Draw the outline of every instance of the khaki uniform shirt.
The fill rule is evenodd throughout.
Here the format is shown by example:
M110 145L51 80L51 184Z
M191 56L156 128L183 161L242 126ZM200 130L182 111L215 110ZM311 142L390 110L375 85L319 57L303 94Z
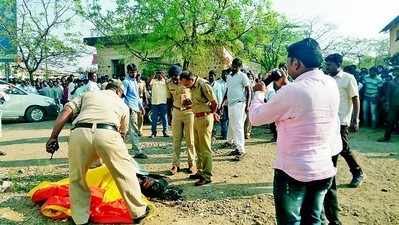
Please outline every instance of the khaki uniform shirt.
M182 104L185 99L190 99L191 97L190 89L183 87L182 85L176 84L171 81L170 80L167 84L168 90L168 98L172 98L173 100L173 106L180 109L185 108L181 106L183 105Z
M65 106L70 107L73 111L74 116L78 115L72 124L74 125L78 123L99 123L114 124L118 129L120 133L126 133L128 128L129 120L129 109L123 101L114 91L110 90L101 90L103 91L92 92L88 92L82 96L75 98L69 102Z
M190 90L191 91L191 95L192 101L193 102L192 109L194 113L207 112L211 112L210 106L210 102L212 101L216 101L216 98L213 92L212 88L207 81L201 78L197 77L193 86Z

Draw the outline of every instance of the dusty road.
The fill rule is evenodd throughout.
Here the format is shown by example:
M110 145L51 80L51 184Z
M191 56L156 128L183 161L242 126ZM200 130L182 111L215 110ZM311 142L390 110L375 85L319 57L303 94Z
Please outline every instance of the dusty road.
M252 139L247 142L248 156L241 162L232 162L227 155L228 149L221 149L215 150L214 159L214 175L212 184L202 187L194 187L192 181L187 180L187 174L182 173L170 178L172 183L178 185L184 189L185 202L179 203L155 203L158 207L156 216L143 223L149 225L156 225L165 224L170 225L185 224L201 225L210 224L274 224L274 210L272 192L272 181L273 177L272 162L275 156L275 144L265 142L271 138L270 134L265 134L264 128L256 128ZM56 180L67 176L67 142L69 131L65 129L61 136L61 150L57 152L53 160L48 160L49 156L43 148L49 134L52 122L44 122L32 124L21 123L15 124L4 124L3 129L3 136L0 140L0 149L8 154L0 157L0 178L10 178L14 185L12 192L0 194L0 224L73 224L69 222L57 222L45 219L39 214L38 210L25 195L31 188L43 180ZM394 136L393 141L387 144L374 142L382 135L382 130L376 130L362 129L360 133L352 135L352 146L366 175L366 180L358 190L346 187L351 178L348 167L341 157L338 166L339 199L341 208L341 217L344 224L373 224L377 225L394 224L399 224L399 136ZM155 139L143 138L142 144L146 151L150 155L149 159L139 161L149 172L161 172L169 169L171 161L171 139L160 137Z

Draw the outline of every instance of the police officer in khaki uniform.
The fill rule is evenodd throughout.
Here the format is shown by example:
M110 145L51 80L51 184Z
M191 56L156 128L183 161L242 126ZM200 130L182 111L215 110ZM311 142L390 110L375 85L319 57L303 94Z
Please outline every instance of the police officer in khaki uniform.
M214 120L218 121L220 117L216 114L217 106L216 98L211 87L207 81L197 76L194 76L191 72L185 71L180 76L181 84L189 89L190 87L191 97L190 103L186 102L183 105L187 106L192 104L192 110L194 113L195 118L194 123L194 142L197 155L197 174L190 175L190 179L199 179L194 185L199 186L204 185L211 182L212 170L212 162L211 139Z
M194 115L191 109L191 106L185 106L184 107L182 103L186 101L186 99L190 99L190 90L187 88L179 84L179 77L182 71L180 67L176 65L173 65L168 72L169 77L172 79L167 83L169 98L172 98L173 105L172 118L172 123L173 145L174 149L172 167L170 171L172 175L176 174L180 169L180 163L181 143L184 135L186 141L188 157L188 173L193 173L195 169L193 166L195 158L194 137L194 130L193 126L194 122Z
M47 152L52 153L56 150L53 145L58 145L58 136L67 121L73 116L77 116L73 123L74 127L71 131L69 142L69 170L71 209L71 214L73 219L76 224L88 224L90 205L90 190L86 183L85 176L89 166L95 160L100 157L110 172L131 214L136 220L145 217L147 206L143 200L138 180L136 176L137 169L133 160L129 155L127 148L123 140L128 128L129 120L129 110L126 104L122 101L123 91L123 85L121 81L117 80L111 80L104 91L93 92L89 92L82 96L78 97L66 104L62 113L57 119L51 135L46 145Z

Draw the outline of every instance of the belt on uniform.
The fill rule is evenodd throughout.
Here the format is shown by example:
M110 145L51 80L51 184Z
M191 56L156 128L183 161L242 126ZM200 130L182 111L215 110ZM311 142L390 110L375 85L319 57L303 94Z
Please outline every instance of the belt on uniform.
M190 108L192 107L188 107L183 109L179 107L173 105L173 108L177 109L181 111L184 111L192 109Z
M201 113L196 113L194 114L196 118L197 117L198 118L199 117L203 117L213 113L209 112L199 112Z
M113 124L109 124L99 123L97 125L96 123L96 128L99 129L106 129L115 131L119 132L118 131L117 127ZM93 127L93 123L77 123L74 128L71 129L73 130L77 128L91 128Z

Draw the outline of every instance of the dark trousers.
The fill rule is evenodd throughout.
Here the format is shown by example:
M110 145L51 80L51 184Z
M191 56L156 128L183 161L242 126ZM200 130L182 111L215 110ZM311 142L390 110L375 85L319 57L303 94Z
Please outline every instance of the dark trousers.
M270 126L270 130L273 135L273 139L277 140L277 131L276 124L275 123L271 123Z
M341 223L339 219L339 207L337 195L336 179L335 175L332 179L332 184L330 188L328 190L325 196L324 205L325 216L329 222L328 225L341 225ZM338 154L332 157L332 159L334 167L337 167Z
M357 162L355 158L350 149L349 142L349 130L348 126L345 126L341 125L341 129L340 130L343 147L343 148L340 154L345 160L347 163L353 176L357 176L362 174L363 173L361 168L359 164Z
M218 124L219 126L220 124L221 134L222 139L227 139L228 123L228 110L226 105L223 109L222 116L221 114L220 120ZM216 132L217 132L216 128L216 124L215 122L212 132L212 136L216 136Z
M228 109L226 105L223 109L223 115L222 115L220 120L221 134L222 138L225 139L227 138L228 126L228 120L229 122L228 113Z
M395 126L395 125L399 119L399 105L397 106L390 106L388 111L387 120L387 124L385 130L384 138L389 140L390 139Z
M152 114L151 117L152 122L151 126L152 134L155 134L156 136L157 130L157 126L158 118L160 117L162 122L163 130L163 132L166 132L168 128L167 108L167 104L161 104L157 105L151 105Z
M321 215L325 195L330 186L333 178L329 178L321 180L308 182L301 182L294 179L281 170L275 169L273 188L277 225L322 225Z

